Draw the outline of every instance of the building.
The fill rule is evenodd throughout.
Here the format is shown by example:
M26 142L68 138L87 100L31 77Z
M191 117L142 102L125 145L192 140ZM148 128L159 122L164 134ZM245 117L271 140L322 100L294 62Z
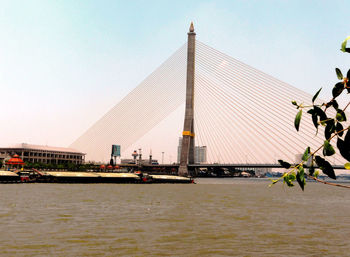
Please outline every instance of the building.
M121 164L133 164L150 165L159 165L158 160L154 159L152 159L152 151L150 151L149 159L142 159L142 153L140 148L138 153L135 149L134 152L132 154L133 159L121 159Z
M207 162L207 147L205 146L195 146L194 153L194 160L196 164L208 163Z
M207 163L207 147L205 146L195 146L194 153L194 163L197 164ZM182 146L182 137L179 137L179 142L177 154L177 163L180 163L180 159Z
M154 159L151 160L151 164L149 159L142 159L141 162L142 165L148 165L150 164L155 165L159 165L158 160ZM121 164L135 164L135 160L133 159L121 159ZM140 160L138 158L136 161L136 164L139 164Z
M61 147L57 147L37 145L23 143L8 147L0 147L0 161L11 157L16 154L25 162L37 163L41 163L64 164L69 163L80 164L84 163L85 157L85 153L80 152L74 149Z

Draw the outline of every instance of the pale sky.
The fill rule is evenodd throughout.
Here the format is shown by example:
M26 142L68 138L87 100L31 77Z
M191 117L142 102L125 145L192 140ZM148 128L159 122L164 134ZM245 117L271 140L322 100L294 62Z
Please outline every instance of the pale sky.
M0 1L0 88L1 92L0 109L0 145L4 146L19 143L45 144L56 146L68 146L88 128L134 88L187 40L187 33L190 21L194 21L197 39L231 56L311 94L324 87L321 97L328 98L336 79L334 68L339 66L345 74L350 65L350 56L339 51L341 42L350 34L348 23L350 1L149 1L44 1Z

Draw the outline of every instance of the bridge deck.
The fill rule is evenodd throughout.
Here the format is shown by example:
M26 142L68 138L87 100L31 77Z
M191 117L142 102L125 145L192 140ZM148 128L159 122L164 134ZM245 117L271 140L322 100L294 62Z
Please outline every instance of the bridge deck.
M282 168L281 165L277 164L191 164L187 167L194 168ZM178 168L180 164L165 164L155 165L146 164L141 166L143 167L152 168L150 167L159 168ZM118 166L123 167L138 167L138 165L132 164L121 164ZM333 168L336 169L345 169L343 165L334 165ZM314 167L317 168L319 167Z

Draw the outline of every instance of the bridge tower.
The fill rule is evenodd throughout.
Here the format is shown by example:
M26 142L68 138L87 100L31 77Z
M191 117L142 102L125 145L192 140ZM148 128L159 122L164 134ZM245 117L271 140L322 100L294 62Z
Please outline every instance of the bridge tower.
M186 100L185 115L184 124L182 145L180 157L180 164L178 174L181 176L189 176L188 164L194 164L194 149L195 145L194 140L194 98L195 60L195 38L196 34L194 31L193 21L191 23L188 34L187 59L187 69L186 92Z

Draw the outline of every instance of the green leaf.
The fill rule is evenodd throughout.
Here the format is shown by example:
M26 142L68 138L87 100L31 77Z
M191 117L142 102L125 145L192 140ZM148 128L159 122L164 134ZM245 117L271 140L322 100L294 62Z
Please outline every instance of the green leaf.
M337 146L339 150L339 151L343 158L344 158L348 161L350 162L350 149L349 145L345 144L344 140L343 140L340 138L338 138L337 142Z
M285 183L286 183L288 187L292 187L295 185L292 183L292 179L291 181L289 174L288 176L284 176L284 178L283 178Z
M344 129L341 123L338 122L336 125L336 131L340 137L342 136L344 132L343 129Z
M288 176L288 178L291 182L292 181L296 180L296 175L294 173L290 173Z
M282 160L278 160L278 161L283 168L288 169L291 167L291 164Z
M333 179L337 179L336 178L333 167L332 167L330 163L323 158L319 156L316 156L315 159L316 163L323 172L325 174L329 177Z
M302 159L303 161L307 161L309 157L310 151L310 147L307 147L303 155Z
M334 98L335 98L339 96L342 92L344 89L344 83L342 82L338 82L334 87L332 90L333 99Z
M335 151L333 147L329 142L330 141L326 140L324 141L323 154L325 156L331 156L336 153L335 152Z
M349 162L344 164L345 169L346 169L350 170L350 163Z
M313 97L312 99L312 103L314 103L314 102L318 96L320 92L322 89L323 88L320 88Z
M314 125L316 129L316 136L318 132L318 126L319 126L318 122L318 118L317 114L313 114L312 116L312 120Z
M338 122L339 120L339 122L343 121L343 116L338 112L337 111L336 118Z
M304 168L303 167L299 167L299 169L296 175L296 179L299 185L304 192L305 181L304 170Z
M319 175L319 170L316 170L314 173L314 177L316 177L316 179Z
M350 68L347 73L347 77L350 81Z
M310 109L306 112L311 115L315 113L314 109Z
M347 42L350 38L350 36L349 36L342 42L341 47L341 51L346 52L347 52L347 47L346 49Z
M343 78L342 72L341 72L339 68L334 69L336 70L336 73L339 80L342 80Z
M314 125L316 129L316 135L318 131L318 125L319 127L318 120L318 116L315 110L313 109L311 109L306 112L312 115L312 120Z
M296 106L298 106L297 102L296 101L292 101L292 104Z
M337 110L339 106L336 100L333 100L332 102L332 106L333 106L335 110Z
M332 106L333 106L335 110L338 110L339 105L338 104L336 100L332 99L331 101L326 104L326 109Z
M337 146L342 156L348 161L350 161L350 131L349 129L346 133L344 140L343 141L340 137L339 139L338 137Z
M344 139L344 142L350 151L350 130L348 129L346 133L346 135Z
M339 109L337 111L336 118L339 122L346 121L347 119L345 114L343 110Z
M328 119L328 118L325 112L320 108L316 106L314 106L314 112L320 117L320 121L324 121Z
M327 124L325 128L325 139L329 139L335 131L335 124L334 120L330 120L325 124Z
M294 124L297 131L299 131L299 128L302 115L302 110L299 110L295 118Z

